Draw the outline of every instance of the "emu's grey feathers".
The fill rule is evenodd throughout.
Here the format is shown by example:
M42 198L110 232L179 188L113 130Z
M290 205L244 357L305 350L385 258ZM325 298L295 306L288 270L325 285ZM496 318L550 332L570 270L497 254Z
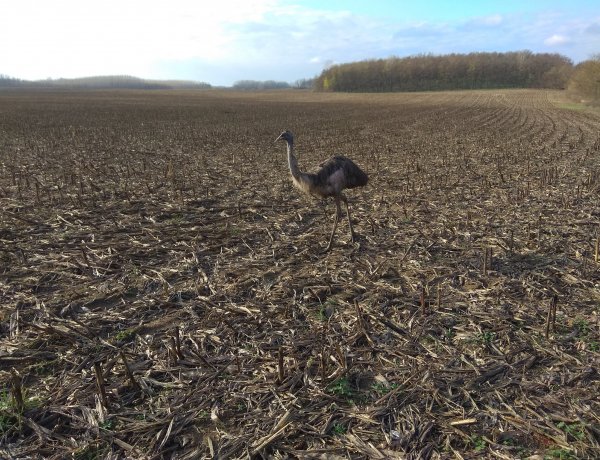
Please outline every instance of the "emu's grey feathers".
M340 170L342 170L343 183L341 189L348 188L352 188L364 186L368 183L368 175L363 171L349 158L342 156L335 156L320 165L321 169L314 175L315 184L317 187L326 185L330 178L334 176L334 174Z
M284 131L276 140L283 140L287 142L288 162L294 185L304 193L324 197L332 196L335 200L336 210L334 225L326 251L331 248L341 212L340 201L345 202L352 241L354 241L354 233L347 198L342 192L345 188L353 188L363 186L368 183L368 176L349 158L342 156L336 156L321 164L320 170L314 174L302 172L299 168L297 160L293 153L294 140L291 131Z

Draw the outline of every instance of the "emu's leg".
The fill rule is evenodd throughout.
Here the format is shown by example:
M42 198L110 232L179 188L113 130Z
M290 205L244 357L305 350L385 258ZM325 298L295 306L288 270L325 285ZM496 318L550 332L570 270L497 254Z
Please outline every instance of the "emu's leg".
M325 250L326 252L330 250L332 246L333 241L335 232L336 231L340 216L342 212L341 209L339 196L335 196L336 211L333 229L330 238L329 243L326 249Z
M344 202L346 206L347 211L347 215L350 229L351 237L351 241L354 242L355 240L355 235L352 224L349 208L348 201L346 196L342 194L341 197Z

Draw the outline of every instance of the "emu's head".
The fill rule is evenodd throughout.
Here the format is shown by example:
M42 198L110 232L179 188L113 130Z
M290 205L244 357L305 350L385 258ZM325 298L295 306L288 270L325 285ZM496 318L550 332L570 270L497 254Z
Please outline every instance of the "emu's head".
M287 131L282 132L278 138L274 141L276 142L280 140L283 140L289 143L293 143L293 135L289 130L285 130Z

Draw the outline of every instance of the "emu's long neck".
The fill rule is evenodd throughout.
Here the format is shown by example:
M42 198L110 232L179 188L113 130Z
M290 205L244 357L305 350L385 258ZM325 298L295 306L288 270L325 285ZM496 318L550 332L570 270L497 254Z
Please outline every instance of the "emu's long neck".
M293 153L293 141L288 140L287 145L288 162L290 171L292 176L292 180L295 186L300 190L305 193L309 194L313 191L314 185L311 179L310 175L303 172L299 170L297 159Z
M288 162L291 174L292 174L293 178L300 181L303 174L299 169L297 160L293 153L293 142L288 140L287 144L287 148Z

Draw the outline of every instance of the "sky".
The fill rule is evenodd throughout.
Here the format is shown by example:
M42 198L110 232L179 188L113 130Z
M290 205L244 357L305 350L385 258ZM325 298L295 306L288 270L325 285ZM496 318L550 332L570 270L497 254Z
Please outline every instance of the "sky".
M430 53L435 54L527 50L564 54L576 63L600 53L600 0L416 0L39 0L0 0L0 74L22 79L71 78L100 75L129 75L143 78L191 80L226 86L241 80L274 80L292 83L299 79L314 77L333 64L380 58Z

